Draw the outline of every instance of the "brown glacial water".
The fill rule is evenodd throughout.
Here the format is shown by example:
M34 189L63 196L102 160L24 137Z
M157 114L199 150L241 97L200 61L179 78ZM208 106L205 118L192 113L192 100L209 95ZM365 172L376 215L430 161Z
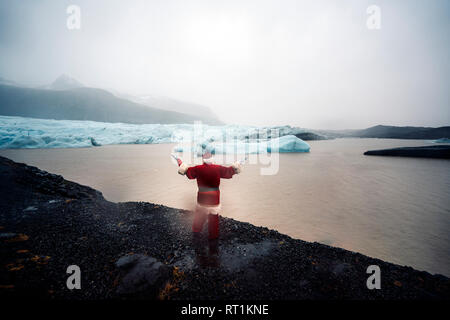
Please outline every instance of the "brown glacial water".
M279 172L274 175L260 175L260 164L246 164L242 173L230 180L223 180L221 186L222 215L228 217L275 229L293 237L340 247L402 265L408 265L417 269L450 276L450 160L365 156L363 152L372 149L427 145L427 141L413 140L370 139L337 139L325 141L311 141L311 153L280 154ZM194 209L196 197L196 183L177 174L177 168L170 160L171 144L155 145L121 145L74 149L32 149L0 150L0 155L35 166L50 172L60 174L65 178L100 190L107 200L118 202L129 201L146 201L186 209Z

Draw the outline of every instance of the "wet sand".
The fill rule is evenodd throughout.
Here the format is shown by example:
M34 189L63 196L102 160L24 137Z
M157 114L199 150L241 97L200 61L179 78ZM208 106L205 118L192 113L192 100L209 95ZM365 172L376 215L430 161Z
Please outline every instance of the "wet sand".
M425 141L377 139L339 139L327 141L311 141L311 153L301 154L280 154L280 170L276 175L260 176L260 165L246 165L242 174L230 180L223 181L221 187L223 216L275 229L290 236L308 241L315 241L359 252L377 258L431 272L450 275L450 202L448 195L450 184L450 164L449 160L431 159L368 157L362 154L367 150L397 147L427 145ZM51 149L1 150L0 155L61 175L65 178L100 190L107 199L113 201L146 201L178 208L192 209L195 205L196 183L176 174L176 168L169 158L172 145L122 145L80 149Z

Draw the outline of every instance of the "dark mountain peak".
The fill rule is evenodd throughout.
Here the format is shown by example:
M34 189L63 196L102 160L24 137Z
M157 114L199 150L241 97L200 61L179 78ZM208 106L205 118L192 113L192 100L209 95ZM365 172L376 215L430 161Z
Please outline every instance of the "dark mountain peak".
M48 88L48 89L57 90L68 90L83 87L85 86L77 80L70 76L66 74L61 74Z

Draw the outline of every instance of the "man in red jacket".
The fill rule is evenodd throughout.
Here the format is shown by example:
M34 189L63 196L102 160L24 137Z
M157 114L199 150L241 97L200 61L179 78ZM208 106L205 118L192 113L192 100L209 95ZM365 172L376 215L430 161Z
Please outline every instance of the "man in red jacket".
M239 162L234 163L233 165L228 167L214 164L211 152L205 150L202 156L203 164L191 167L184 164L180 158L175 157L179 166L178 173L182 175L186 175L188 179L197 179L198 190L197 199L197 205L195 211L192 229L195 235L200 233L207 218L208 220L209 240L217 239L219 235L219 215L221 207L220 204L220 192L219 187L221 178L226 179L230 179L234 174L238 174L241 170L241 166Z

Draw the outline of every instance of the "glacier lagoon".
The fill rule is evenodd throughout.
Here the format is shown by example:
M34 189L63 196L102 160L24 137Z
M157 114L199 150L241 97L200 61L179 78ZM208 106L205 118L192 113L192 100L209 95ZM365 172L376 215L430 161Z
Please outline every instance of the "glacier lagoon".
M315 241L361 253L388 261L450 276L450 232L450 201L447 188L450 184L450 161L442 159L431 159L363 156L363 152L369 149L380 149L434 144L423 140L412 140L357 138L343 138L331 140L310 141L313 152L279 153L279 169L276 175L261 175L261 169L266 168L267 164L257 160L262 155L250 154L241 173L230 180L226 179L221 182L222 215L259 226L264 226L303 240ZM177 167L170 156L174 144L122 144L88 148L0 149L0 155L61 175L65 178L100 190L107 199L114 202L145 201L190 210L195 208L197 185L195 181L188 180L177 173ZM189 164L201 164L201 158L182 158ZM215 157L219 164L228 164L226 157Z
M140 125L120 123L109 123L89 121L61 120L52 120L20 117L0 116L0 148L5 149L36 148L75 148L123 144L145 144L178 143L184 141L194 141L200 144L206 141L213 144L215 153L226 153L309 152L311 148L309 144L294 135L305 131L304 129L287 126L277 127L267 127L263 128L254 126L233 125L217 126L190 124L144 124ZM175 150L179 152L188 151L185 147L181 146ZM259 138L262 133L266 134L266 139ZM267 138L276 133L272 140ZM224 139L231 136L231 141ZM191 144L191 149L198 147Z
M439 141L350 138L310 142L315 152L285 152L294 148L298 141L289 136L302 129L286 127L273 127L279 129L288 149L280 149L280 169L276 175L259 175L262 164L250 161L255 155L250 155L242 175L223 183L223 215L235 219L269 227L297 238L319 242L359 252L396 263L410 265L420 269L449 275L449 217L449 202L447 188L449 180L448 160L405 158L373 158L362 156L365 150L431 144ZM48 120L0 116L0 155L62 175L66 178L99 189L110 200L118 202L129 201L147 201L190 210L195 204L195 183L182 183L169 155L175 144L168 144L184 132L193 130L193 125L136 125L82 121ZM237 126L205 127L205 138L217 140L224 131L232 132L241 143L258 131L257 127ZM247 142L247 147L267 149L270 144ZM217 147L226 149L231 146L223 144ZM105 146L93 148L93 143Z

